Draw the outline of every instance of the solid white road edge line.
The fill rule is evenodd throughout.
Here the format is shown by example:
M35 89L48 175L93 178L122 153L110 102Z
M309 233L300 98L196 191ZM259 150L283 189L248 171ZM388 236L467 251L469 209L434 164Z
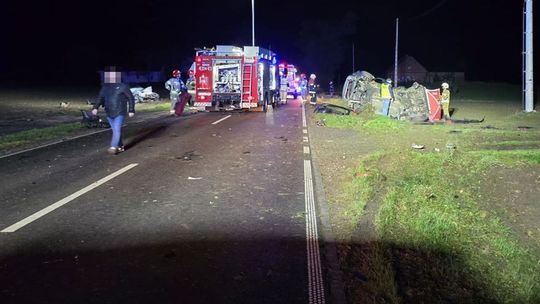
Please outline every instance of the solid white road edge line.
M221 122L231 117L231 115L230 115L223 117L223 118L216 121L212 123L212 125L216 125Z
M37 212L18 222L6 228L0 232L3 233L9 233L14 232L38 219L55 210L86 193L94 189L107 182L124 173L137 166L139 164L135 163L127 166L101 179L78 191Z

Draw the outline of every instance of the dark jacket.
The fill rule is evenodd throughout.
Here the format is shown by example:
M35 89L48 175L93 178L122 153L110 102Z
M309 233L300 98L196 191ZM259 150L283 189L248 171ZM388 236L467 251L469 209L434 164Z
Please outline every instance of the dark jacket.
M119 83L104 83L99 93L98 100L94 107L96 109L102 106L104 107L108 117L114 118L120 115L125 115L129 112L134 114L134 104L135 106L134 98L127 84ZM126 110L129 105L129 111Z

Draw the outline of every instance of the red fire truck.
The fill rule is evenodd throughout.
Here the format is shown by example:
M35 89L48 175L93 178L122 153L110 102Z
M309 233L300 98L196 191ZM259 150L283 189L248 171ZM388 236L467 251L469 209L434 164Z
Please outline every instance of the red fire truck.
M218 44L217 48L200 50L196 51L195 64L195 107L211 110L246 109L251 110L266 111L268 105L277 106L278 99L277 94L278 90L276 61L277 62L276 54L263 48L247 46L243 48Z

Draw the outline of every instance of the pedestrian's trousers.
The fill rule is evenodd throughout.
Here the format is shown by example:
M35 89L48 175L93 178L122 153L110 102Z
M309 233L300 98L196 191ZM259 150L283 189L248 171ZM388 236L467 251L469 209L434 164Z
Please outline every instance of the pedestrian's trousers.
M387 116L389 115L390 101L390 99L385 99L384 98L383 103L382 115Z
M121 146L122 146L121 130L124 120L124 115L120 115L113 118L111 117L107 117L108 120L111 127L112 132L111 147L117 148Z

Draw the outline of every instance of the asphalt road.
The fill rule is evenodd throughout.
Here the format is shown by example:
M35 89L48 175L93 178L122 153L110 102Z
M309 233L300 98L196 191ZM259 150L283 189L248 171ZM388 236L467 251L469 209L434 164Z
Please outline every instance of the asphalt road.
M0 165L0 303L323 303L311 296L314 283L307 278L315 259L306 249L306 191L304 177L306 156L301 109L296 101L269 113L210 113L180 118L170 117L125 130L127 152L114 156L105 153L110 138L107 132L2 159ZM51 212L35 216L19 226L11 226L43 210Z

